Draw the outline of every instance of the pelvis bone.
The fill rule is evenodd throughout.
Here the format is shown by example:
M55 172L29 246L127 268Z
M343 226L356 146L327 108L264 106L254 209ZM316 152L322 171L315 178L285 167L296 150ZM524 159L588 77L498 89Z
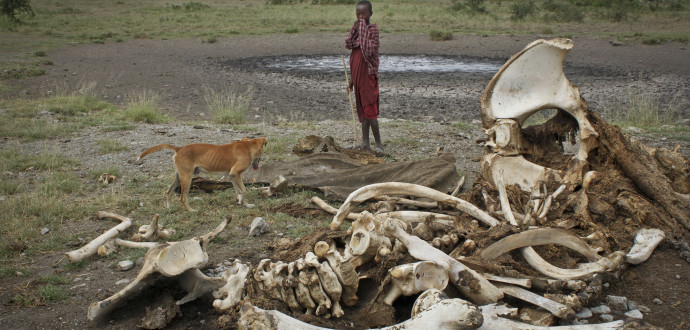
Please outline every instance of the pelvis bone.
M582 170L587 160L588 152L597 145L597 133L586 118L588 105L580 96L579 89L571 84L563 73L563 63L566 55L573 45L570 39L554 39L552 40L536 40L508 60L487 86L480 100L482 124L490 138L486 145L491 148L492 153L487 153L482 162L483 177L494 180L502 170L506 185L519 185L522 190L529 192L538 182L552 179L570 186L580 185L582 178ZM521 128L527 118L537 112L546 109L560 109L571 115L578 122L578 131L579 149L570 162L567 171L561 172L529 162L521 155L527 148L527 141L523 139Z

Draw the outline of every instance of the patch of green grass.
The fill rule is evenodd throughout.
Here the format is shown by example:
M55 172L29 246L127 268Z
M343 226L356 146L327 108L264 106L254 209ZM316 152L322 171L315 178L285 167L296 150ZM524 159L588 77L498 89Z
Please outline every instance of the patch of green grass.
M135 122L152 123L162 123L168 121L168 117L161 113L159 102L160 104L160 96L156 92L149 90L144 90L131 96L127 106L122 117L126 120Z
M253 91L250 89L242 93L234 90L227 90L223 92L218 92L210 88L206 88L204 94L204 99L208 108L212 114L215 122L223 124L227 124L236 125L245 123L250 104L253 97Z
M208 37L202 42L209 43L216 43L217 41L217 37L213 35Z
M34 52L34 56L39 57L43 57L47 56L47 53L45 51L39 50Z
M38 287L38 293L41 298L47 303L54 303L66 300L70 298L69 293L60 287L52 284L45 284L47 285L42 285Z
M29 155L18 150L12 149L4 149L0 151L0 170L16 172L31 169L39 171L56 171L64 168L68 166L72 166L78 164L77 160L70 159L62 156L56 153L45 151L37 155Z
M448 31L445 31L433 30L429 32L430 40L435 41L443 41L452 40L453 36L452 32Z
M92 169L89 173L88 177L93 180L99 179L100 175L101 175L105 173L113 175L117 177L121 177L121 172L119 168L112 166L109 167Z
M299 33L299 29L296 27L289 27L284 30L284 33L290 34Z
M136 126L131 123L125 122L115 122L107 124L101 128L99 129L103 132L104 132L127 131L136 129Z
M291 152L300 137L298 134L291 134L293 135L284 136L277 138L267 137L268 141L266 145L263 150L262 157L262 161L270 162L271 161L284 160L282 161L294 160L296 156Z
M128 147L124 145L119 141L115 140L108 140L100 139L96 141L98 145L100 154L106 154L115 153L121 151L129 150L129 147Z
M40 283L57 285L60 284L66 284L72 282L67 278L63 276L54 274L50 274L41 278L39 281Z
M452 122L451 125L452 127L461 131L466 131L470 130L474 128L481 127L481 125L475 125L462 121L454 121L456 122Z
M605 118L615 124L622 127L634 126L645 129L656 128L665 125L673 125L678 118L680 113L678 101L674 99L669 102L662 103L656 98L648 94L630 94L627 99L623 104L607 106L603 111Z

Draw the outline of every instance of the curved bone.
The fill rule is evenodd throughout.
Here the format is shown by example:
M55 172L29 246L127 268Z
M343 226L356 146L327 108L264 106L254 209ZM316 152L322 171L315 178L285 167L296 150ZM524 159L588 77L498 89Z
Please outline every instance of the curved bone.
M576 251L586 257L591 261L596 261L600 257L583 241L577 236L565 230L553 228L538 228L511 235L502 239L485 249L480 255L485 260L492 260L503 254L515 249L530 246L550 244L555 244L567 247Z
M518 287L506 285L498 285L498 287L503 293L544 308L555 316L562 319L573 319L575 312L570 307Z
M448 273L445 268L434 262L423 261L415 263L400 265L390 269L391 280L390 285L383 299L384 303L391 305L401 295L409 296L429 289L435 289L444 290L448 283Z
M406 199L408 198L397 197L385 196L381 196L377 198L386 201L391 201L397 204L409 205L410 206L422 208L437 208L439 203L435 202L428 202L416 200Z
M236 259L231 266L223 272L222 277L224 284L223 286L213 291L213 295L215 299L212 306L217 310L221 311L230 309L237 305L242 300L247 278L250 270L250 266L239 262Z
M144 225L140 227L137 234L133 235L132 241L150 241L156 234L159 228L158 226L159 214L155 214L152 220L150 225Z
M343 258L338 251L330 247L325 241L320 241L315 244L314 251L319 258L327 260L332 270L334 271L343 287L343 292L341 296L341 299L344 305L350 307L355 305L358 300L356 293L358 288L359 279L354 267L350 261Z
M410 195L432 199L438 202L441 201L451 204L456 208L468 214L490 226L494 226L500 223L497 220L475 206L463 200L421 185L398 182L388 182L368 185L358 189L349 195L345 202L341 205L330 226L331 230L337 230L341 226L344 219L350 212L354 205L380 195Z
M503 178L503 170L495 172L494 183L495 181L499 194L499 198L503 214L507 221L512 225L517 227L518 225L513 214L507 194Z
M503 294L492 284L473 270L439 250L434 248L424 241L403 231L392 219L387 219L384 224L384 227L387 232L405 245L412 256L420 260L433 261L445 268L449 273L450 280L459 290L464 295L477 304L483 304L495 302L503 297Z
M206 264L208 260L208 256L202 249L200 243L197 239L191 239L186 241L174 242L162 250L155 261L154 266L158 272L168 277L173 277L181 274L189 269L201 267Z
M194 300L199 297L222 287L226 282L222 277L209 277L204 274L197 268L193 268L186 271L179 276L178 277L178 282L183 289L189 293L175 303L181 305Z
M472 329L476 328L482 324L483 318L479 308L461 299L445 299L423 311L404 322L380 329L385 330L428 329ZM329 328L318 327L298 320L280 312L275 310L264 310L246 302L242 307L240 313L241 315L238 324L238 329L258 329L291 330L299 329L310 330L325 330Z
M129 228L132 224L131 219L112 213L102 211L97 213L97 219L109 218L118 219L120 223L99 236L81 248L66 253L67 256L70 262L74 263L84 259L96 253L99 246L103 245L107 241L118 236L122 232Z
M463 186L465 182L465 176L462 176L459 180L456 186L452 192L451 191L451 196L457 196L458 192L459 193Z
M545 275L556 279L565 280L581 279L595 273L599 273L615 269L620 265L623 260L624 255L622 251L617 251L606 257L601 257L598 261L582 264L578 264L578 268L574 269L565 269L554 266L539 256L533 248L529 247L526 247L521 249L523 256L528 263L538 271Z
M337 209L331 206L317 196L313 196L311 199L312 202L327 212L334 215L338 213ZM359 213L351 213L347 214L346 219L355 221L359 216Z
M621 320L606 323L564 326L551 326L547 327L543 326L537 326L512 320L500 316L511 314L517 314L516 309L508 308L504 305L491 304L479 307L481 310L483 317L483 325L477 329L482 330L505 329L543 330L551 329L566 330L606 330L623 329L625 321Z
M419 295L415 301L412 308L411 313L411 317L413 317L420 313L445 299L448 299L448 297L442 290L436 289L428 289Z
M408 222L425 222L429 217L434 216L434 222L446 225L454 226L454 221L455 217L450 215L439 213L420 211L416 211L404 210L402 211L384 212L377 215L383 218L389 217L399 219Z
M649 258L656 247L664 240L665 236L664 232L659 229L640 229L636 234L634 238L634 244L633 246L626 256L626 262L636 265L645 261Z

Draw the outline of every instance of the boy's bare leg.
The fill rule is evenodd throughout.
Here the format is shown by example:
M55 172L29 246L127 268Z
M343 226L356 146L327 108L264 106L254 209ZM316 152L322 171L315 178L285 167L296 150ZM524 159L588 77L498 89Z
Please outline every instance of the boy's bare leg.
M384 149L381 140L379 129L378 121L375 117L374 119L366 119L371 122L370 123L371 129L373 133L375 141L375 147L377 152L384 153Z
M362 128L362 139L360 147L360 150L370 150L369 133L370 123L370 119L365 119L361 122Z

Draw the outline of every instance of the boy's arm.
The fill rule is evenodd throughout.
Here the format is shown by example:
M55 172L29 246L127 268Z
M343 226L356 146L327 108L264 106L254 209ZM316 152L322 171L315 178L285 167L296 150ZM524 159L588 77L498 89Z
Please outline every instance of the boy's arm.
M364 56L368 58L373 58L378 56L379 50L379 31L377 25L374 24L368 25L362 20L360 20L359 33L361 37L359 43Z
M351 27L351 29L347 37L346 36L345 45L346 49L353 49L359 47L359 41L358 34L359 36L358 30L358 26L359 25L355 24Z

